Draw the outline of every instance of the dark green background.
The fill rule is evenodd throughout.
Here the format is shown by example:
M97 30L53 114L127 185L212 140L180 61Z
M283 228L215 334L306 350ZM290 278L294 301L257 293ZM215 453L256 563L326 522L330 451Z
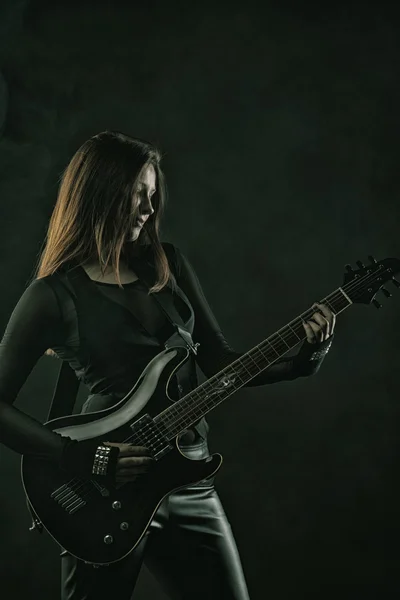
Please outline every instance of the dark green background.
M75 150L87 137L105 129L116 129L160 144L170 195L162 238L175 243L191 259L225 335L235 349L245 351L341 284L345 264L374 254L378 259L400 255L398 239L399 203L398 146L399 124L399 24L395 3L336 3L322 4L278 2L225 4L177 2L124 3L82 2L2 2L0 10L0 274L2 285L1 330L31 275L56 197L59 177ZM370 306L354 306L338 319L336 340L318 376L240 392L209 416L211 449L221 451L226 461L216 482L240 548L252 600L307 598L392 598L398 595L399 528L397 479L399 414L397 388L400 299L397 291L380 312ZM0 447L0 596L7 600L27 597L59 598L58 548L48 537L31 534L19 474L19 455ZM16 406L44 420L58 368L56 360L43 356L21 392ZM133 597L137 600L166 598L145 569Z

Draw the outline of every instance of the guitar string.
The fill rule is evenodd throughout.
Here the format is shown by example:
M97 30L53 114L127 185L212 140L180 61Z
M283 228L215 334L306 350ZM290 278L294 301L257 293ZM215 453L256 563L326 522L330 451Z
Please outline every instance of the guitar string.
M361 278L348 283L340 287L346 292L352 292L350 291L354 288L358 286L361 292L369 284L368 280L375 276L376 272L374 272L364 276ZM90 485L90 490L88 490L89 494L90 495L95 492L93 485L88 481L79 479L75 477L64 485L70 489L74 493L78 493L81 488ZM315 309L310 308L299 316L294 319L285 326L283 327L274 334L266 339L269 339L280 333L278 332L283 330L281 329L286 329L290 324L295 322L304 317L307 319L315 313ZM134 435L127 438L121 443L125 443L131 440L136 440L140 443L144 444L149 441L145 432L146 427L141 430L145 436L139 434L139 431ZM333 303L335 295L338 299L343 298L343 292L339 289L331 294L332 298L330 299ZM209 379L195 389L198 390L206 387L206 384L209 384L209 386L213 387ZM220 372L221 374L227 369L231 368L234 363L242 361L241 359L237 359ZM179 422L180 418L178 414L178 418L168 424L170 425ZM168 408L161 412L160 415L157 415L158 417L171 408L172 407L168 407ZM74 483L76 480L76 486L80 482L77 488L71 487L75 485ZM328 299L326 298L321 301L322 304ZM267 341L265 340L259 344L259 346ZM251 359L253 363L257 365L257 362ZM85 496L80 496L82 499L88 496L88 494ZM188 395L192 394L195 390L192 390ZM217 376L219 374L215 374L211 379ZM299 338L299 341L306 338ZM343 308L349 307L348 305ZM289 351L290 347L286 350ZM185 400L183 398L179 400ZM149 424L147 428L151 426ZM382 275L384 271L381 272ZM298 337L297 334L294 335ZM231 391L229 394L230 395Z
M241 368L243 373L243 368L248 371L251 376L252 372L252 369L254 369L254 365L258 368L260 363L257 359L249 358L248 356L244 356L237 359L231 363L229 365L199 386L194 390L191 391L187 396L191 395L195 392L199 393L200 389L202 391L213 387L212 379L220 378L221 374L223 375L225 371L234 369L233 365L238 364ZM309 312L311 317L315 310L311 308L307 311L292 321L287 325L283 327L274 334L253 348L253 350L268 343L272 348L275 351L273 346L267 341L273 337L280 337L280 344L284 343L287 347L286 352L293 348L294 346L293 344L291 348L285 341L290 339L293 333L298 339L297 343L305 339L305 334L301 339L293 329L291 334L289 331L289 335L279 335L279 331L285 330L293 323L303 316L307 319ZM168 427L173 426L180 422L181 418L181 414L177 414L176 419L172 418L168 423ZM335 294L336 297L343 298L343 293L339 290L332 294L331 302L334 301L333 297ZM167 407L164 411L157 415L157 418L159 418L168 411L171 411L171 407ZM370 282L365 281L374 274L368 276L364 276L366 280L361 284L364 286ZM179 399L180 407L184 405L185 398ZM348 285L347 291L351 292L350 288L355 286ZM348 303L343 309L335 314L339 314L345 308L349 306ZM195 419L199 417L199 415L194 414ZM323 303L327 299L325 298L320 302ZM200 404L195 407L197 409L202 405ZM259 373L257 373L252 376L255 377ZM178 408L175 404L171 406ZM357 285L358 285L361 280L358 280ZM263 364L264 360L262 360L260 364ZM240 379L240 374L236 373ZM186 403L188 402L188 398L186 398ZM131 438L127 438L128 442ZM273 343L277 346L276 342ZM260 354L263 354L262 350Z

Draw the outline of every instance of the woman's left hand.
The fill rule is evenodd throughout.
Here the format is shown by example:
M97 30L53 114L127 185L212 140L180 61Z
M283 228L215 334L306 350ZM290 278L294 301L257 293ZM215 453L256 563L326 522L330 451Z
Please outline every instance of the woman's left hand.
M302 323L306 332L308 342L312 344L321 343L330 337L333 333L336 321L336 316L325 304L315 303L312 308L317 308L319 311L314 313L309 321Z

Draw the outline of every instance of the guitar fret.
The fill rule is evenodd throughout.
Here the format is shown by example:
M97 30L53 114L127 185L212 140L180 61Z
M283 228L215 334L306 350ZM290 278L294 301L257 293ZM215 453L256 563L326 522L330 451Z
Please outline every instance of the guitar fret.
M324 303L328 305L328 307L333 311L331 312L335 312L334 309L334 308L330 302L329 302L326 298Z
M252 375L251 373L244 364L242 359L239 359L240 363L246 370L250 375ZM238 374L238 372L236 371L234 372ZM240 378L240 375L239 376Z
M241 385L236 389L240 389L241 386L242 388L243 383L247 382L245 381L247 380L243 380L239 372L238 371L234 371L234 375L241 381ZM233 381L232 385L235 386L235 384ZM250 373L251 375L251 372Z
M257 352L261 355L261 359L262 361L266 361L268 365L273 363L272 362L276 359L269 360L268 356L261 350L261 344L257 346L256 345ZM259 366L256 367L259 369Z
M300 336L298 336L293 328L289 325L287 327L293 332L299 342L301 340Z
M257 367L258 369L257 364L252 357L250 353L248 355L249 358L253 363L256 367L256 369Z
M269 341L270 340L265 340L269 345L278 357L280 356L278 352L277 352L273 346Z
M273 343L276 348L278 348L279 354L280 357L287 349L288 347L286 343L282 340L281 336L277 333L270 337L278 338L274 340ZM286 346L286 350L285 348Z
M278 334L279 336L287 347L287 348L291 348L290 347L286 342L283 337L279 334Z

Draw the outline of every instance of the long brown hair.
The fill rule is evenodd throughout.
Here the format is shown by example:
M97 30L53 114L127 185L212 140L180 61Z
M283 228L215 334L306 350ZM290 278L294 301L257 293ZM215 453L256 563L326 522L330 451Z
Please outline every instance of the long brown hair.
M65 262L76 261L80 264L93 259L97 259L103 276L109 264L115 274L119 287L123 288L119 272L120 259L126 241L131 233L138 214L137 182L144 168L151 164L156 172L156 191L152 198L154 212L147 220L135 244L143 245L150 244L153 252L156 279L149 292L158 292L171 280L173 286L175 281L159 237L160 223L167 199L167 191L164 176L160 167L161 153L156 147L145 141L131 137L120 132L106 130L86 140L75 153L62 174L56 203L51 216L45 241L33 278L38 279L54 274ZM45 354L55 354L49 350Z

